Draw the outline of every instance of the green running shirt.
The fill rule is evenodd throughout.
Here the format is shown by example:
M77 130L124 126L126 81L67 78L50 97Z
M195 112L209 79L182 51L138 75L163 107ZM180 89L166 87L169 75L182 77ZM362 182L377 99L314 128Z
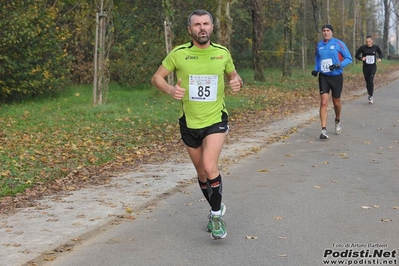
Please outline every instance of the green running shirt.
M181 87L186 90L185 96L183 97L180 112L180 117L185 115L188 128L195 129L201 129L212 125L221 122L222 115L222 111L227 112L225 105L224 74L233 72L235 68L230 52L224 47L220 45L212 43L209 47L202 49L197 47L191 42L185 44L177 46L167 55L162 64L166 69L172 72L176 71L177 80L182 79Z

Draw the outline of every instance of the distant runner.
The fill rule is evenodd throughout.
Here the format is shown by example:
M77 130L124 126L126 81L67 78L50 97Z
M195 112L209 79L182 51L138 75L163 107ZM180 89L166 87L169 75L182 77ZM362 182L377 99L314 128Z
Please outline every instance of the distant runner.
M373 39L370 35L366 37L366 44L362 45L357 51L355 55L355 58L363 62L363 72L366 83L367 90L368 94L368 99L369 103L373 103L374 81L374 77L377 70L377 66L376 62L381 62L383 55L381 50L378 46L373 44ZM376 58L378 53L378 59Z

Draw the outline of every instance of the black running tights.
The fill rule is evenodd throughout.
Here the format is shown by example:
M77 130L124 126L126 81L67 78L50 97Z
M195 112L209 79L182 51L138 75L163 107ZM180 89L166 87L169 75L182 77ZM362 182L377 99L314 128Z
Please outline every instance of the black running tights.
M374 86L374 77L377 69L377 65L376 64L368 65L365 64L363 67L363 72L366 83L368 94L369 96L373 96Z

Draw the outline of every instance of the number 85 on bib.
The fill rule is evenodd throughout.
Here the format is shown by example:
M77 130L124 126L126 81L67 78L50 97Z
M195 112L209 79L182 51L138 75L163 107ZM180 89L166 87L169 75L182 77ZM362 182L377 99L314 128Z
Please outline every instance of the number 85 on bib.
M216 75L189 75L189 100L192 101L216 101L217 97L218 87L218 76Z

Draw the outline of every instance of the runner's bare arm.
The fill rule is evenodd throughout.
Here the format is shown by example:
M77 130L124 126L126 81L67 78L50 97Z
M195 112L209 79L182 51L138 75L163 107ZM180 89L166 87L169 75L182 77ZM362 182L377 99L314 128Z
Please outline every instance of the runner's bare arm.
M181 83L181 79L179 79L177 84L175 86L169 85L165 79L171 72L161 65L153 76L151 80L153 85L160 90L171 95L174 99L179 100L183 98L185 93L185 89L180 87Z

